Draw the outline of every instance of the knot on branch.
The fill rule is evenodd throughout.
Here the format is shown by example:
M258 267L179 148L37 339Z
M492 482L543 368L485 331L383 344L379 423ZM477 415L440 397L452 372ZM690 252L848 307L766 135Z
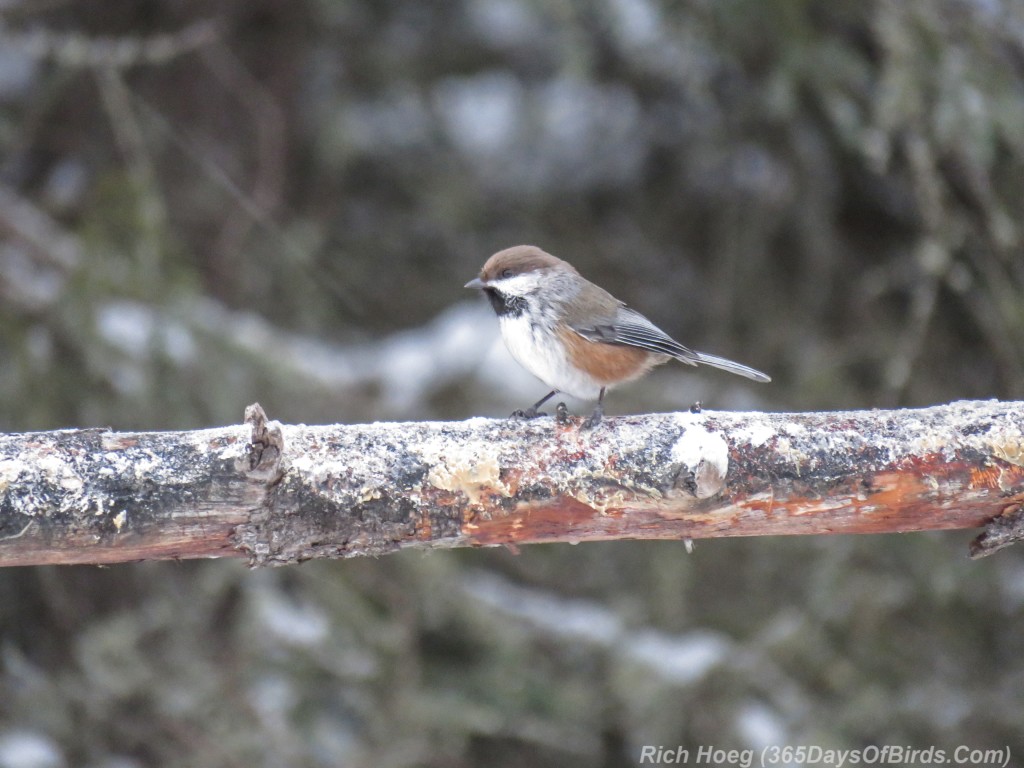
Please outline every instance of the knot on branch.
M276 483L283 475L282 460L284 449L284 441L281 426L277 421L268 421L265 412L258 402L245 408L245 423L251 426L251 435L247 451L236 460L236 468L254 479L271 484Z

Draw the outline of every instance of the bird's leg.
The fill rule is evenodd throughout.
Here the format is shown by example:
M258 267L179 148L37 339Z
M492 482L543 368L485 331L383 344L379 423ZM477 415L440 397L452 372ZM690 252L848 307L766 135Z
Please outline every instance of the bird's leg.
M511 418L524 419L531 419L544 414L538 411L539 407L541 406L556 394L558 390L553 390L526 410L517 410L512 413Z
M601 422L603 415L603 398L605 394L605 389L603 386L600 391L598 401L590 417L583 422L581 427L585 429L591 429L597 426Z

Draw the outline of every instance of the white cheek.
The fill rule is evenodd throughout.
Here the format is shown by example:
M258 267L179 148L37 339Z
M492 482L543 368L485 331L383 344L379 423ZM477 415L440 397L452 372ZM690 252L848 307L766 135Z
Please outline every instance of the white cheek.
M516 296L524 296L535 291L539 288L541 280L541 276L533 272L528 272L510 277L491 281L490 285L497 289L504 294Z

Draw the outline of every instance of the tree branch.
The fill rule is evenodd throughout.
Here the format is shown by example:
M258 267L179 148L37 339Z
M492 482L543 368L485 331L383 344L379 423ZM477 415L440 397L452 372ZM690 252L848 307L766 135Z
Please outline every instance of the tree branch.
M445 547L623 539L678 539L752 535L898 532L990 526L971 549L979 557L1021 538L1024 497L1024 402L958 402L928 409L787 414L709 412L632 416L609 419L591 432L544 417L530 422L478 419L455 423L385 423L343 426L284 426L267 421L258 404L247 409L246 425L192 432L120 433L98 429L0 435L0 565L121 562L145 559L244 556L254 565L294 563L312 558L379 554L409 547Z

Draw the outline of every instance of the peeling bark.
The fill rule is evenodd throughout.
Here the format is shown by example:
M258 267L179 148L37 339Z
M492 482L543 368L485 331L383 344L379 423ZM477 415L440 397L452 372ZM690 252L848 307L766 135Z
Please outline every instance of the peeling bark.
M580 430L578 418L562 425L547 417L528 422L477 419L456 423L385 423L343 426L284 426L268 421L259 406L249 406L244 426L179 433L118 433L102 430L73 430L0 436L0 565L120 562L147 559L244 556L254 565L287 564L314 558L380 554L408 547L446 547L621 539L675 539L778 534L867 533L970 528L992 523L971 549L977 557L1020 539L1024 484L1024 403L985 401L913 410L778 414L711 412L611 417L595 430Z

